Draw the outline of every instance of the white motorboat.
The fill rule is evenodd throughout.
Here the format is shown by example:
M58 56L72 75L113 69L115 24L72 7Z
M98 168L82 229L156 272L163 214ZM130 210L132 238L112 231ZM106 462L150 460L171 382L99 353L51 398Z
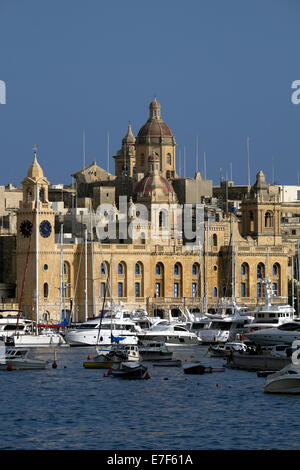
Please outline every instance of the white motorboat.
M138 341L137 336L139 329L136 328L135 322L126 316L125 316L128 311L120 307L115 308L104 312L103 317L100 316L82 323L78 327L67 329L65 336L65 341L71 346L109 346L116 342L122 342L122 344L137 344Z
M210 345L209 350L211 356L216 357L224 357L228 356L232 352L236 351L240 351L244 352L247 350L247 346L242 342L226 342L228 343L214 345Z
M25 348L1 348L0 363L0 370L26 370L45 369L48 363L48 361L37 359L33 357L30 350Z
M8 317L4 317L0 318L0 337L1 337L5 340L9 337L15 334L16 331L18 331L19 335L26 334L24 333L29 332L32 321L28 319L20 318L18 320L18 316L6 316Z
M235 303L230 304L222 303L215 314L206 313L204 318L198 320L192 323L191 330L196 333L204 344L224 343L235 340L238 335L244 333L246 327L252 323L254 318L249 313L246 308L237 306Z
M149 316L147 312L144 310L133 310L130 315L130 319L135 323L136 327L137 330L141 332L142 331L147 330L152 326L158 321L161 319L159 317Z
M156 342L152 343L149 343L143 346L142 344L139 348L139 350L140 354L143 361L155 361L168 360L172 360L173 356L173 352L169 350L167 346L163 343Z
M271 328L277 327L285 323L292 322L294 321L295 309L288 304L284 303L274 303L273 301L278 298L273 295L272 285L270 280L262 280L261 282L264 292L264 300L265 300L263 305L257 305L253 312L254 320L252 324L245 328L249 331L257 331L262 329Z
M296 340L300 340L300 321L294 321L292 322L285 322L276 327L261 328L256 330L251 331L245 334L246 339L256 344L265 345L291 344Z
M296 394L300 394L300 366L295 364L289 364L279 371L267 376L266 382L264 386L264 393L275 393Z
M155 324L147 331L138 334L138 337L142 344L147 345L147 344L156 342L163 343L169 348L175 347L179 347L196 346L201 344L201 340L196 334L192 332L181 323L183 322L169 322L166 320L161 320Z
M11 344L16 348L32 348L49 347L66 346L66 341L60 333L55 333L52 331L44 330L37 333L39 334L32 333L20 334L16 333L11 336L7 339L7 344Z

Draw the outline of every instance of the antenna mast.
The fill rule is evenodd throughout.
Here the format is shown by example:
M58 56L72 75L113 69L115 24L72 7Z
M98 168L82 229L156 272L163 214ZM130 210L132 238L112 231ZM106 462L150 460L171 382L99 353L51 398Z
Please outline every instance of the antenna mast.
M249 137L247 137L247 148L248 164L248 190L250 190L250 154L249 141Z

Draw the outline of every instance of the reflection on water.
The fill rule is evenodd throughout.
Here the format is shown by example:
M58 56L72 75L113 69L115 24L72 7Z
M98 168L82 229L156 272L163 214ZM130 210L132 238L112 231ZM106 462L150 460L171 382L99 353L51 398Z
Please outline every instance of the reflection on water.
M295 408L300 405L300 396L267 395L263 393L264 379L251 372L230 370L197 376L185 375L180 367L154 367L149 363L150 380L127 381L104 376L105 371L86 369L81 365L93 349L81 348L62 348L57 350L56 361L58 365L57 369L52 369L53 352L41 351L40 356L49 358L49 367L43 371L0 371L0 388L3 405L0 410L0 449L183 449L298 449L300 425ZM205 346L176 353L176 357L190 361L200 357L203 363L219 367L224 365L223 358L209 358Z

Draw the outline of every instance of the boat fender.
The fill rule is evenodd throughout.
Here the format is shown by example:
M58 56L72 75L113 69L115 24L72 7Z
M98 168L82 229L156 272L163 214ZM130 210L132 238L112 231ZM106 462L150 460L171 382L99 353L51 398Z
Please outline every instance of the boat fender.
M10 364L8 364L7 369L7 371L12 371L13 369L12 370L12 365Z

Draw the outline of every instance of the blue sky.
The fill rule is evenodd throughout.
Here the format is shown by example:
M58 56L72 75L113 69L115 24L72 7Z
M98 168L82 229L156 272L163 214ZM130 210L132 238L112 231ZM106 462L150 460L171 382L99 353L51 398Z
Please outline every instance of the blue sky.
M177 138L177 157L186 153L186 176L194 176L196 168L196 140L198 135L199 167L203 172L203 154L206 153L207 177L218 185L221 171L224 178L232 176L236 184L247 184L248 178L246 138L250 137L250 177L253 184L257 172L262 169L271 183L273 179L280 184L297 184L300 172L300 106L291 103L291 83L300 78L299 33L300 4L297 0L127 0L0 0L0 79L6 82L6 105L0 105L0 149L1 161L0 184L20 184L32 161L34 143L38 144L38 159L50 183L72 183L71 174L83 167L82 135L85 128L86 142L86 165L95 160L100 166L107 168L107 133L109 133L110 171L115 167L112 157L120 147L130 120L135 135L148 117L148 107L155 94L162 107L162 117Z

